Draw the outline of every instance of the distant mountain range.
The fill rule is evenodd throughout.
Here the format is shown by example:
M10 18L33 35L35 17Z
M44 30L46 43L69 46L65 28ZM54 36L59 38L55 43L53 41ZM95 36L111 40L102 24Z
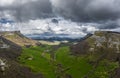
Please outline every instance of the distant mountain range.
M65 40L70 41L75 41L81 39L81 37L75 38L77 37L73 38L75 37L71 38L71 35L65 34L55 34L45 33L43 34L37 34L29 35L25 35L25 36L34 40L41 40L54 41L61 41Z

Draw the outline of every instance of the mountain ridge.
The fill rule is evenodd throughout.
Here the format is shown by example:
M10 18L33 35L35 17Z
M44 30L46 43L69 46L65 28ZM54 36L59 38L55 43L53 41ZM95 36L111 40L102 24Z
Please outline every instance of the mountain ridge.
M0 78L35 78L33 77L39 78L43 78L41 74L35 74L27 67L20 65L18 61L19 58L17 58L21 55L23 47L24 46L29 44L22 44L22 45L17 43L16 41L19 41L20 39L19 40L17 39L21 37L21 41L23 41L24 39L26 40L30 40L27 42L30 42L29 46L30 45L35 46L31 44L31 42L35 42L31 40L22 35L19 31L11 31L13 32L8 31L6 32L0 32Z
M35 40L30 39L26 37L22 34L21 33L20 31L2 31L4 32L0 32L0 36L2 36L2 38L6 39L14 43L15 43L20 46L24 46L29 45L35 46L40 42L38 42Z
M98 67L100 62L104 60L107 60L111 62L117 62L120 66L120 34L119 32L105 31L96 31L94 34L84 38L78 41L77 42L77 43L72 45L71 47L70 45L71 54L76 56L80 56L84 55L88 56L86 57L89 58L89 63L93 65L96 69ZM118 78L120 77L119 73L120 71L120 67L117 68L110 73L108 74L112 76L109 78ZM93 70L91 74L94 72ZM116 73L113 73L114 72Z

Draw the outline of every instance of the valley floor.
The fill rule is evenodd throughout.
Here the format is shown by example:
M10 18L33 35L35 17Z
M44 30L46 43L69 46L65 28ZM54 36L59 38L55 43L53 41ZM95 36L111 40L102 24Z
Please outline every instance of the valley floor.
M95 64L90 63L90 60L95 60L96 56L88 55L75 56L71 54L70 48L67 46L56 46L46 45L42 45L42 46L26 48L23 48L23 51L20 57L18 58L20 63L24 66L31 68L34 73L40 73L46 78L110 78L111 75L110 73L115 70L115 69L119 67L119 66L118 62L112 62L106 59L99 61L99 63L93 63ZM113 76L114 74L114 73L112 74Z

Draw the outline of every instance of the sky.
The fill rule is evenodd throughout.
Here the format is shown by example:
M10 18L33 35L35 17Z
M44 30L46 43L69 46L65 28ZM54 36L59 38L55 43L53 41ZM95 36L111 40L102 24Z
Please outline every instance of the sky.
M47 32L53 34L66 34L71 35L72 38L74 34L75 37L80 37L85 35L88 33L93 33L94 31L101 30L105 30L116 31L120 32L120 0L0 0L0 30L3 31L15 30L19 30L24 34L43 34Z

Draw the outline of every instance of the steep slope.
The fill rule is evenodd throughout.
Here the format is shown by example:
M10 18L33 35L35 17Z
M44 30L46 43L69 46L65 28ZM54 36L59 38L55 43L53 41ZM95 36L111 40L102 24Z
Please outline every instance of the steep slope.
M34 46L38 44L38 42L30 39L21 34L20 31L8 31L4 32L0 32L0 34L3 38L7 39L12 42L16 43L16 44L21 46L32 45Z
M88 35L84 38L83 38L80 40L75 44L71 46L71 51L72 49L73 54L77 55L77 52L79 54L84 53L85 54L91 52L96 52L96 50L103 50L103 52L108 52L108 53L112 52L116 54L119 54L120 52L120 33L116 32L108 31L96 31L93 35L89 35L88 37Z
M0 37L0 57L5 58L7 58L13 60L19 56L22 50L22 48L18 45L8 40L1 36Z
M88 43L90 47L89 50L91 52L98 52L99 51L106 55L105 57L112 60L118 59L118 55L120 54L120 33L116 32L106 31L99 32L101 31L97 31L96 33L95 31L95 34L86 40ZM120 62L120 59L119 60Z
M19 37L17 33L18 32L7 33L9 32L5 32L3 33L2 31L0 38L0 78L35 78L33 77L38 78L43 78L41 74L34 74L30 69L19 64L17 59L19 59L17 58L21 55L22 51L22 47L20 46L23 46L23 42L22 44L18 44L17 42L14 43L13 41L15 41L15 40L18 41L17 39L18 39L20 36L22 40L20 41L24 40L22 39L24 36L23 37L19 35ZM14 36L16 34L17 34L16 37L14 37L14 40L13 40L7 39L10 37ZM8 37L8 34L11 34L13 34L11 35ZM30 40L26 38L25 38L25 40ZM31 42L32 42L32 40L28 41Z
M95 76L103 75L106 78L119 78L120 66L119 68L120 64L120 34L119 32L105 31L96 31L94 34L88 37L86 37L79 41L75 44L74 43L71 47L70 46L72 55L74 55L78 57L78 56L82 56L83 55L87 56L86 59L87 57L89 61L88 62L94 66L93 71L92 71L88 74L89 78L95 78L93 77L96 73L97 75ZM115 68L108 68L111 67L110 64L112 65L113 63L117 65L114 65L113 67L115 66ZM106 73L102 74L104 72ZM90 75L93 74L93 76ZM107 75L107 76L104 75L108 74ZM103 66L103 70L102 68ZM101 73L101 75L99 74Z

